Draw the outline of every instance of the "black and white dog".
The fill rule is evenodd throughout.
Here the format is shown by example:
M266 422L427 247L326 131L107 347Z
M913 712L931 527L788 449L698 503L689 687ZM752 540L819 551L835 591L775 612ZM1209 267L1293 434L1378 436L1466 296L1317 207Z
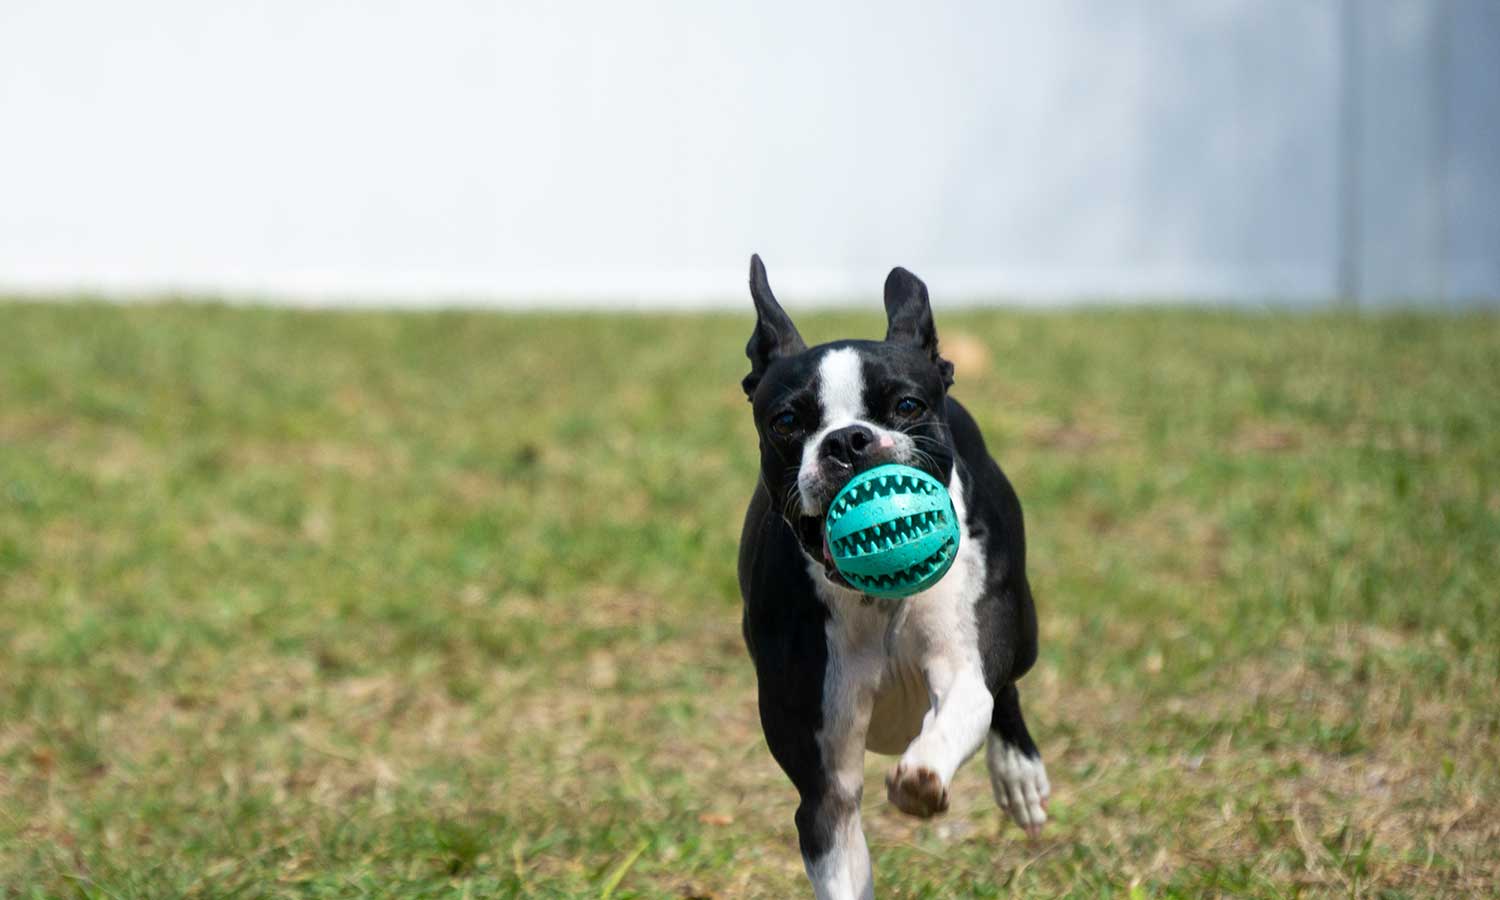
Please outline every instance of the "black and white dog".
M959 766L984 743L995 800L1030 836L1040 833L1050 788L1040 756L1023 720L1016 683L1037 656L1037 621L1027 580L1021 506L1006 476L988 454L977 424L948 392L954 367L940 356L926 286L905 268L891 271L883 292L889 327L884 341L845 340L808 348L772 293L759 256L751 259L750 288L758 319L746 351L752 368L742 385L753 406L761 453L760 477L746 515L739 554L744 636L757 671L760 717L770 750L801 796L795 819L805 868L819 899L873 897L872 874L860 817L865 749L901 757L885 779L890 801L906 813L925 818L947 810L949 786ZM919 467L948 485L962 529L957 560L937 585L901 601L877 600L855 591L836 573L823 533L823 518L830 500L855 473L888 461Z

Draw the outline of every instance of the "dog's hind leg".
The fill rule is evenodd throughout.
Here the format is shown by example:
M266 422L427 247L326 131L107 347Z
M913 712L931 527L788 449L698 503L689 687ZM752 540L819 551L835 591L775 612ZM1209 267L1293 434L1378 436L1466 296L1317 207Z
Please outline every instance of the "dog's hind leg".
M990 733L987 740L986 759L994 796L998 805L1032 838L1037 838L1047 819L1045 808L1050 796L1050 786L1044 765L1022 717L1016 685L1012 682L1005 685L996 693Z

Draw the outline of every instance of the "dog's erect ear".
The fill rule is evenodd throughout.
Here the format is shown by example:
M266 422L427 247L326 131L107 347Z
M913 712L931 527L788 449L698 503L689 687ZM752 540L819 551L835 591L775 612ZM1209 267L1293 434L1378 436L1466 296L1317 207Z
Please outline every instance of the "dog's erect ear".
M757 314L756 326L746 347L746 354L751 364L751 371L741 382L747 397L752 396L766 369L775 359L799 353L806 349L806 345L792 322L777 301L770 288L764 266L758 255L752 255L749 276L750 291Z
M890 273L884 285L884 303L888 319L887 342L906 344L922 350L927 353L942 375L945 386L952 386L954 366L939 355L937 337L926 285L916 276L902 267L896 267Z

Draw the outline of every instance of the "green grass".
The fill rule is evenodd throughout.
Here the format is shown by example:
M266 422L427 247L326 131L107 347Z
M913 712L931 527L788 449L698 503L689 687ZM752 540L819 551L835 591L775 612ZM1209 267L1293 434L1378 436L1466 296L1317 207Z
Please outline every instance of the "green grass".
M191 305L0 305L0 897L785 897L805 894L791 819L794 795L765 750L754 711L753 675L739 639L734 547L757 461L748 407L739 391L747 315L638 317L298 312ZM891 811L878 785L888 759L870 756L865 814L881 897L1479 896L1500 890L1500 318L1246 315L1183 311L942 314L939 329L959 367L958 386L1025 501L1043 653L1021 692L1054 781L1053 822L1033 845L993 807L981 763L964 768L947 817L923 824ZM831 314L801 320L809 340L881 333L876 318Z

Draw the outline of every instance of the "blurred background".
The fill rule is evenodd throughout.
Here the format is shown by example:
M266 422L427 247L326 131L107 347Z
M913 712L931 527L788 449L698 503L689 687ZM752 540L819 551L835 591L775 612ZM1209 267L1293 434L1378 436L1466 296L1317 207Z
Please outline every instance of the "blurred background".
M0 290L138 295L170 291L296 301L618 306L740 305L745 257L759 250L789 297L832 304L869 296L892 264L914 268L949 302L1107 300L1470 305L1500 298L1500 7L1492 0L1219 0L1211 2L764 3L708 7L693 3L307 3L285 0L227 6L170 0L125 4L9 0L0 18Z

